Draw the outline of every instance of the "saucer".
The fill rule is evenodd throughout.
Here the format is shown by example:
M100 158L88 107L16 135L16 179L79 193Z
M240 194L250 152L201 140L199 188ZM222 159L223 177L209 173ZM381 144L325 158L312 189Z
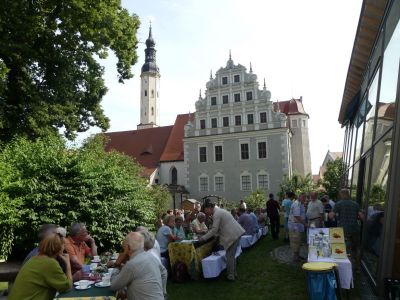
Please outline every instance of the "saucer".
M95 283L95 286L98 287L110 287L111 285L112 284L108 284L104 285L103 282L99 282Z
M86 288L82 288L79 286L75 286L75 289L80 290L86 290L92 287L91 286L92 285L87 286Z
M101 261L99 260L94 260L94 259L90 261L93 263L99 263Z
M89 285L91 285L95 283L95 281L85 280L81 280L87 282L88 282ZM74 282L75 287L76 286L79 286L79 282L81 281L78 281Z

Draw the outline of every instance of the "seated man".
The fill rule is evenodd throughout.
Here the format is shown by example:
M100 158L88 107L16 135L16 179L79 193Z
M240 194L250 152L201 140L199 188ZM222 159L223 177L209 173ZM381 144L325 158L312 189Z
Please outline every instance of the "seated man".
M193 232L199 235L203 235L207 233L208 231L208 229L205 223L206 217L206 216L203 212L199 212L196 219L193 222L192 220L192 224Z
M97 255L97 247L95 242L93 238L89 235L85 225L82 223L75 223L71 225L69 232L70 235L64 239L65 241L65 250L69 255L73 274L81 270L83 264L86 256L92 257ZM74 279L78 279L79 276L74 276Z
M239 208L239 215L238 223L243 227L245 231L245 235L253 235L255 232L254 224L253 219L246 211L242 206L241 208Z
M138 232L131 232L126 237L123 245L125 253L129 256L129 260L121 270L114 273L112 278L111 289L116 291L127 287L127 292L128 300L134 300L139 299L143 300L147 299L158 300L164 300L167 277L167 272L166 270L159 260L150 253L144 251L144 239L142 234Z

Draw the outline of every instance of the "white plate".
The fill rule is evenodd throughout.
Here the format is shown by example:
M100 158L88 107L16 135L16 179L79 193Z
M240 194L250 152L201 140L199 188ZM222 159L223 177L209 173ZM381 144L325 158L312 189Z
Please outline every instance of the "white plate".
M99 260L94 260L94 259L90 261L93 263L99 263L101 261Z
M98 287L110 287L111 285L112 284L103 285L103 283L102 282L99 282L95 283L95 286Z
M91 285L95 283L95 281L83 280L82 281L87 282L88 282L89 285ZM75 287L76 286L79 286L79 284L81 281L77 281L78 282L74 282Z
M92 287L90 285L85 288L81 288L80 286L75 286L75 289L80 290L86 290Z

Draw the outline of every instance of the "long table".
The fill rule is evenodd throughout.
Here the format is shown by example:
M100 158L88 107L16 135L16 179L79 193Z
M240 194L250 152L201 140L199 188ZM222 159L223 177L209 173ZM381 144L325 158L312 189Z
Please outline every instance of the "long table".
M187 241L170 243L168 246L170 264L172 268L177 261L181 261L185 263L188 269L189 274L192 279L196 280L200 278L202 273L201 260L205 257L210 255L215 242L216 241L212 240L196 248L193 243L194 242Z
M78 300L76 299L83 300L116 300L116 292L107 287L102 288L96 287L93 284L92 287L86 290L78 290L74 288L73 288L69 291L65 293L62 293L56 296L56 300L60 299L65 300L73 300L71 299Z

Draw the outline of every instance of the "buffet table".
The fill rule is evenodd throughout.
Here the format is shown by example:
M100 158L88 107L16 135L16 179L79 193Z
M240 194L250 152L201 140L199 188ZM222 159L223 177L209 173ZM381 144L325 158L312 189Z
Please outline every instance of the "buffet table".
M225 250L221 250L201 260L202 265L203 275L204 278L214 278L219 276L222 271L226 268L226 252ZM237 258L242 252L242 250L240 244L239 244L236 250L235 257Z

